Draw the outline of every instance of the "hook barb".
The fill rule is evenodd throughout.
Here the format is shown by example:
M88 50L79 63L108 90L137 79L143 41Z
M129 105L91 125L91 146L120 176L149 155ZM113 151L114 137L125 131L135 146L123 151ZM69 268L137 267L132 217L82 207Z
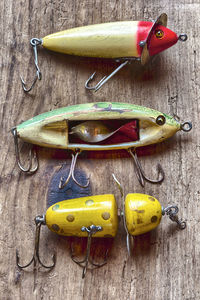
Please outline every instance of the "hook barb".
M16 160L19 167L21 171L26 172L24 173L32 174L38 170L39 164L36 152L35 150L30 149L29 156L29 163L26 169L23 165L22 165L19 152L18 137L17 130L15 126L11 131L13 135L14 139L15 148ZM35 166L33 167L32 168L33 162L33 161L35 162Z
M59 189L63 189L68 183L70 179L71 177L72 179L79 187L83 188L87 188L90 182L90 181L88 177L87 182L85 185L83 185L76 180L78 179L76 179L74 174L77 158L81 151L78 149L75 150L75 156L72 152L72 159L69 173L67 178L64 182L64 178L62 176L59 183Z
M121 69L129 63L130 63L130 61L128 58L127 60L121 63L110 75L106 76L105 76L94 86L89 86L89 83L93 80L96 73L96 71L91 75L85 83L85 88L89 90L94 90L95 92L99 90L107 81L111 78Z
M42 74L40 70L38 65L38 61L37 46L42 44L42 39L34 38L32 39L31 39L30 43L33 48L34 54L34 62L36 70L36 74L34 79L30 87L28 89L27 84L22 77L23 76L20 76L22 87L25 93L26 92L30 92L33 88L37 81L37 80L41 80L42 76Z
M162 183L165 177L165 174L163 169L159 163L157 165L158 179L156 180L151 179L146 176L143 169L142 168L141 164L138 158L135 148L129 148L127 150L133 158L136 169L136 175L138 179L138 180L142 187L144 187L144 180L145 180L151 183L156 184Z
M87 227L83 226L81 229L82 232L87 232L88 234L88 238L86 252L85 258L82 260L80 260L76 259L74 254L73 253L73 248L71 244L71 259L77 264L81 267L83 268L82 277L82 279L85 278L86 273L88 268L89 262L92 266L97 267L101 267L107 263L107 258L108 250L106 250L104 262L100 264L92 262L94 261L90 259L90 255L91 247L92 237L96 232L101 231L104 229L100 226L90 225L92 226Z
M38 262L43 268L50 269L54 268L56 262L56 258L55 253L52 258L53 262L52 265L48 266L45 265L41 260L39 255L39 251L40 233L41 225L45 225L45 217L44 215L42 216L37 216L35 219L36 230L35 233L35 238L34 253L32 258L30 261L30 262L23 266L19 264L19 254L17 249L16 252L16 262L17 266L21 269L24 269L28 267L33 263L34 264L34 268L35 270Z

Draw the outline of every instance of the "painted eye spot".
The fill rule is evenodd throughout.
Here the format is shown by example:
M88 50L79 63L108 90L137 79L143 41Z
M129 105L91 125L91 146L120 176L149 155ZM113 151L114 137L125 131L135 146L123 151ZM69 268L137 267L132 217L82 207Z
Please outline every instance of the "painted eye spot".
M103 212L105 213L101 213L103 214L101 215L104 220L108 220L110 217L110 213L108 212Z
M144 221L140 218L137 219L137 224L142 224L143 222Z
M151 219L152 224L153 223L156 223L158 218L156 217L158 216L153 216Z
M92 200L88 200L84 203L88 206L95 204L94 203L94 201Z
M59 231L60 228L59 227L57 224L53 224L52 227L53 230L55 231Z
M68 215L66 218L68 222L73 222L74 220L75 219L73 215Z
M59 205L57 204L53 206L52 209L54 211L58 210L59 209Z
M159 115L156 119L156 123L159 125L164 125L166 121L165 117L163 115Z
M161 30L159 29L155 31L155 35L158 39L162 39L164 35L164 32Z
M151 196L150 196L147 198L151 201L155 201L155 198Z

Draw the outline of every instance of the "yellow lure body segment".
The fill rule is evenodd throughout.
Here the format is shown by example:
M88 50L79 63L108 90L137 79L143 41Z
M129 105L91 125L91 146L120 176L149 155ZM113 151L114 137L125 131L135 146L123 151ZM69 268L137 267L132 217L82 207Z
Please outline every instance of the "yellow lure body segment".
M140 57L137 48L137 41L138 21L124 21L120 22L113 22L86 26L74 28L59 32L51 34L42 38L42 46L50 50L67 54L72 55L92 57L114 58L127 57Z
M88 233L81 231L82 226L87 227L92 225L101 226L102 230L95 233L94 237L113 237L116 235L118 227L118 221L117 208L116 201L114 195L110 194L106 194L104 195L97 195L78 198L67 200L62 201L55 204L48 208L45 218L46 224L51 231L55 232L60 235L69 236L88 237Z
M134 236L142 234L152 230L158 226L161 220L162 216L162 208L160 202L155 198L151 196L145 194L135 193L131 193L126 196L125 203L125 214L126 224L129 234L130 234Z

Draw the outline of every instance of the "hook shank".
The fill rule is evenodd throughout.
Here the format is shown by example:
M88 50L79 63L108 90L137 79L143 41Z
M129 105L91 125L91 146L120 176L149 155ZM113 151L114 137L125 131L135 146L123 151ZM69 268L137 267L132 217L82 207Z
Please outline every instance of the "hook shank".
M38 65L38 61L37 46L41 45L42 43L42 39L34 38L32 39L31 39L30 43L33 48L34 56L34 62L36 70L36 74L34 79L30 87L29 88L25 87L27 86L27 84L21 76L20 77L22 85L24 92L30 92L34 86L37 81L37 80L41 80L42 76L42 74Z

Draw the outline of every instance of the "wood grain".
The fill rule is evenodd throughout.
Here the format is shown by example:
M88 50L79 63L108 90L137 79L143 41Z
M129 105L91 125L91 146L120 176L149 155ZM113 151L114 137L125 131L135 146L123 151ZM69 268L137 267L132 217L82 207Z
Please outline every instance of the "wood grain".
M1 15L1 77L0 112L1 116L0 207L0 300L15 299L92 299L176 300L200 300L200 236L199 231L200 209L200 183L199 176L200 172L199 97L200 68L199 45L199 16L200 2L195 0L129 1L98 0L20 1L2 0L0 3ZM88 272L85 280L81 279L81 269L71 261L67 240L52 233L46 228L42 228L42 236L40 252L46 263L50 262L52 252L57 252L57 263L55 269L49 273L42 270L34 275L31 268L29 272L20 272L16 267L15 251L17 247L24 262L29 260L33 252L34 234L34 217L46 210L46 197L50 180L57 169L65 163L69 164L69 158L56 159L53 151L46 149L38 149L40 168L34 176L27 176L21 173L15 163L14 145L10 130L15 125L40 113L67 105L98 101L110 101L127 102L147 106L178 117L184 121L189 120L193 121L193 129L189 134L181 132L171 139L161 144L154 154L140 158L146 172L153 176L155 163L160 162L165 170L167 178L161 186L148 184L142 189L137 181L133 168L133 162L130 158L114 159L79 159L78 166L91 176L92 189L95 194L114 193L120 204L120 196L110 174L114 173L124 186L125 192L143 192L153 195L164 205L175 203L179 205L181 215L188 221L186 230L180 231L165 217L157 230L136 238L134 258L128 258L125 241L125 233L121 224L107 265L102 268ZM186 43L179 43L158 56L152 64L142 69L134 64L122 70L97 93L88 92L84 88L84 84L89 75L96 69L99 78L108 73L115 67L115 62L68 56L49 52L43 49L39 49L39 62L43 77L30 94L25 94L21 89L19 75L32 79L34 75L33 54L28 41L33 37L41 37L57 31L78 26L111 21L130 20L151 20L163 12L167 12L169 19L168 26L179 34L186 32L189 38ZM22 146L22 153L25 161L28 146Z

